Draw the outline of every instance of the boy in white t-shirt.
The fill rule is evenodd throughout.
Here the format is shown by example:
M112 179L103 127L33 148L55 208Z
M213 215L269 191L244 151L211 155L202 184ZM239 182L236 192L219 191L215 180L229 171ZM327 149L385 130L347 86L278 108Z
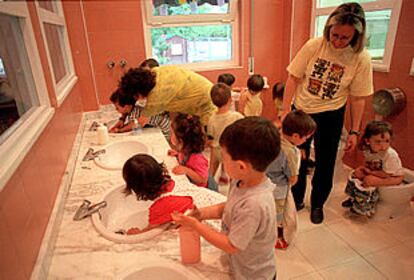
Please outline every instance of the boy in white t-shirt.
M261 116L262 112L263 104L261 98L261 93L263 89L265 84L264 80L262 76L258 74L253 74L255 75L250 76L247 82L247 89L242 92L240 97L239 110L243 115L248 116Z
M280 151L280 136L275 126L268 120L258 117L249 117L239 120L227 127L222 134L220 140L224 167L230 176L234 180L231 185L227 202L191 211L189 217L178 213L172 215L174 221L182 225L191 227L210 243L228 253L231 271L234 279L262 279L267 280L276 279L276 266L274 252L276 221L274 217L275 209L273 194L274 185L265 175L266 168L278 155ZM218 232L206 224L200 222L200 220L222 218L222 231Z
M232 103L231 92L231 88L227 85L223 83L218 83L213 86L210 93L213 104L218 107L218 111L210 118L207 128L207 133L212 139L210 158L210 164L209 171L211 176L214 176L217 171L219 165L222 161L221 154L221 150L219 144L219 140L222 133L226 127L234 122L239 119L243 118L243 115L237 112L230 111L230 107Z
M223 83L227 85L231 88L231 97L232 101L231 103L230 110L234 112L238 111L239 102L240 98L240 89L238 88L233 88L233 84L235 83L235 76L229 73L222 73L224 74L220 74L217 81L219 83Z

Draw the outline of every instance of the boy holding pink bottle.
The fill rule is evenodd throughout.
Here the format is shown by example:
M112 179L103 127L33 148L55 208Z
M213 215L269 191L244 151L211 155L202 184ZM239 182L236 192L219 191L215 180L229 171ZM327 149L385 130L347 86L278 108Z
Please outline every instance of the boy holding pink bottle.
M265 171L267 167L278 155L280 151L280 137L276 128L271 122L260 117L247 117L233 123L225 129L220 138L220 143L224 167L229 176L233 179L226 202L203 208L193 210L187 216L180 213L173 213L172 217L174 221L186 227L190 227L197 232L205 239L228 254L233 279L276 279L276 268L274 252L274 246L276 239L276 221L274 217L275 207L273 196L274 185L266 176ZM200 221L202 220L222 218L222 228L221 233Z

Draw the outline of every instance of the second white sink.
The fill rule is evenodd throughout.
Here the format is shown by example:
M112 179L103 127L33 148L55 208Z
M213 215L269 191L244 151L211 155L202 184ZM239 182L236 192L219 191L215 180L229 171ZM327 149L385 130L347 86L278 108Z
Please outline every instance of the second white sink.
M139 141L133 140L122 140L107 145L103 147L105 153L101 154L94 159L96 164L101 167L105 169L114 170L121 170L124 164L128 159L134 155L141 153L150 154L151 150L149 146Z

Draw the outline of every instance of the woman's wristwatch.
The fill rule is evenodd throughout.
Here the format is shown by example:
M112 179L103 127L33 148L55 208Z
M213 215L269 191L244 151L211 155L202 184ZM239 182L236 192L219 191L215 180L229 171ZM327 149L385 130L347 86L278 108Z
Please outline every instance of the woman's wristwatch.
M351 129L348 133L348 135L353 135L360 136L361 133L359 131L353 130Z

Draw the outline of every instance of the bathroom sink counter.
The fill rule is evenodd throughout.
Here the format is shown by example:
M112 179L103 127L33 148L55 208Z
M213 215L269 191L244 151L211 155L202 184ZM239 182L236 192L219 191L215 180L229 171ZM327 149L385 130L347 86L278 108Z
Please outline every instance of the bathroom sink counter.
M134 244L118 244L104 238L95 230L90 217L79 221L73 221L74 214L84 199L88 199L93 203L99 202L105 192L124 183L120 170L105 170L96 165L94 161L82 161L83 157L89 148L93 148L95 151L103 147L96 144L96 131L88 131L93 121L106 122L114 119L118 115L111 111L84 114L77 142L74 146L74 150L77 154L72 179L68 188L56 201L55 216L51 218L52 230L48 230L44 239L48 244L43 244L41 254L35 269L34 276L50 279L114 279L119 275L134 267L138 269L143 264L152 259L156 260L162 258L181 265L180 258L178 230L171 229L149 240ZM185 267L195 273L203 276L207 279L230 279L227 267L222 264L221 260L222 252L202 239L201 245L202 261L198 264ZM152 155L159 161L163 161L169 170L177 164L175 158L167 156L168 144L159 129L144 129L143 133L137 136L125 134L117 135L110 134L109 143L124 139L136 139L152 148ZM195 200L197 206L203 206L226 201L224 196L206 189L201 189L191 184L185 176L176 176L171 174L176 183L176 187L189 193L197 193ZM208 222L213 226L220 228L220 222Z

